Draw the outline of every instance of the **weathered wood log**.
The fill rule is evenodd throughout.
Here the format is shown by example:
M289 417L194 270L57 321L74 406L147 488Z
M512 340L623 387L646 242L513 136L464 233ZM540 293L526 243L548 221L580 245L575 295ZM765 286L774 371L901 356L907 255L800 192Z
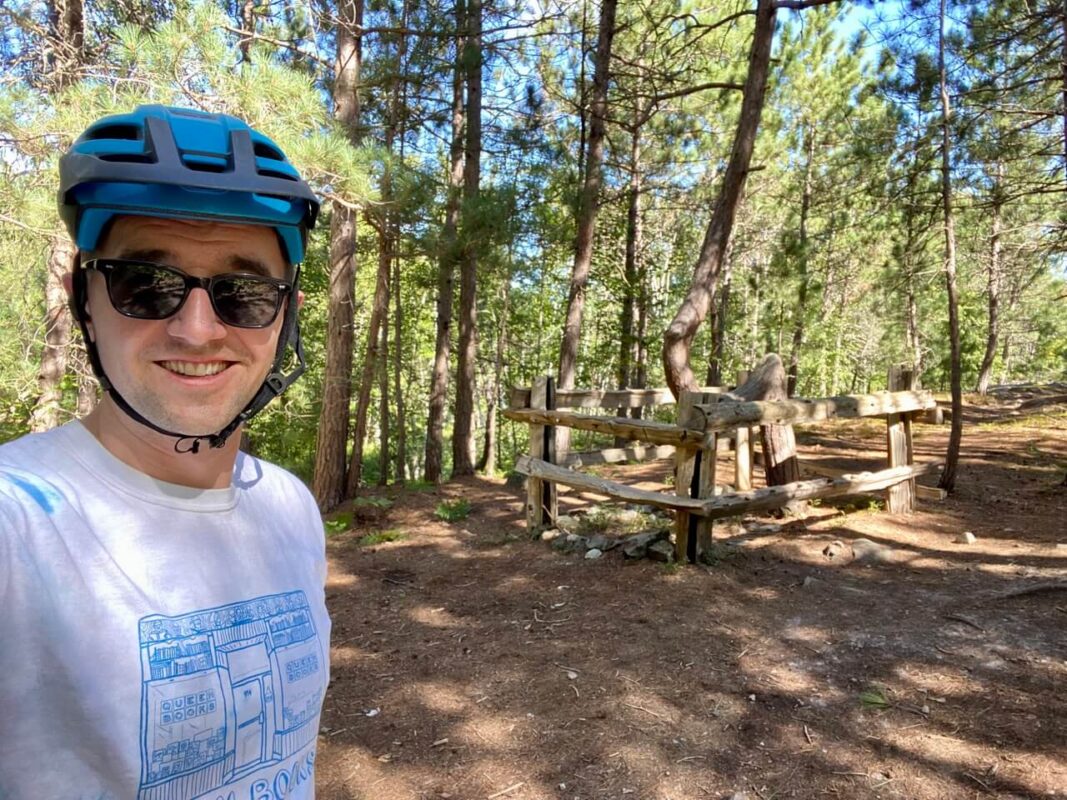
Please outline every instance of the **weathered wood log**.
M699 449L677 448L675 459L675 484L676 494L686 499L704 499L714 495L717 451L717 440L713 437L705 447ZM690 514L679 508L675 521L675 560L699 563L712 548L712 523L708 519ZM678 425L683 428L691 424L693 417L693 406L697 403L707 403L713 396L707 393L683 391L678 402Z
M670 444L683 447L703 447L715 437L700 430L678 428L670 424L624 418L577 414L569 412L529 409L509 410L502 412L506 418L521 422L542 425L557 425L582 430L588 430L656 444Z
M926 463L871 472L844 475L838 478L822 478L795 482L789 485L769 487L753 491L718 495L708 499L691 498L639 489L575 471L523 455L516 461L515 470L531 477L588 491L614 499L664 508L717 519L781 507L793 501L827 497L878 492L896 483L935 472L941 468L940 463Z
M813 475L836 478L848 474L853 474L854 470L830 467L801 459L800 464L802 475L807 476ZM916 492L919 499L942 501L947 497L947 492L939 488L916 484ZM933 462L936 466L941 466L943 462Z
M674 456L676 448L672 445L657 445L651 446L635 445L630 447L620 448L608 448L600 450L575 452L568 455L563 461L563 465L571 468L575 467L632 462L645 462L669 458Z
M784 485L800 479L794 432L789 425L774 424L777 420L759 420L762 448L765 456L764 467L767 486ZM765 356L749 374L744 382L719 401L735 407L739 401L772 402L787 400L787 377L780 356L772 353ZM796 512L803 511L802 505L792 504L790 510ZM728 425L727 428L737 428L741 425ZM740 424L749 424L745 420Z
M662 405L673 405L676 400L668 388L653 388L651 389L599 390L585 389L561 390L556 393L557 409L585 408L602 408L606 409L621 408L638 408ZM521 409L529 407L530 389L523 387L512 387L509 392L509 409ZM721 393L726 391L726 387L703 387L701 391Z
M523 455L518 458L515 465L516 471L541 480L557 483L588 491L614 499L668 509L693 511L698 513L702 512L704 501L646 490L638 489L594 476L585 474Z
M714 404L696 406L705 415L705 431L715 432L737 427L742 424L795 424L819 422L835 418L858 418L915 412L935 407L936 404L930 391L921 390L912 392L883 392L866 395L853 395L816 399L800 399L777 401L732 402L727 400Z
M548 526L553 525L558 512L557 490L555 484L532 476L527 483L527 493L526 514L528 531L533 535ZM554 438L552 430L542 425L530 424L530 456L548 463L554 460ZM554 400L554 392L553 379L548 376L541 376L535 379L530 400L536 407L550 408Z
M914 463L913 443L910 414L893 413L886 416L887 424L887 466L891 468ZM914 512L916 496L915 481L912 479L886 488L886 510L892 514L909 514ZM887 387L893 394L902 391L914 391L916 387L916 378L915 371L899 365L892 365L889 370Z
M940 469L940 464L927 463L899 467L872 472L845 475L838 478L821 478L797 481L783 486L774 486L748 492L738 492L716 496L705 504L703 513L713 519L735 516L763 510L773 510L797 501L853 494L864 494L883 490L890 486Z

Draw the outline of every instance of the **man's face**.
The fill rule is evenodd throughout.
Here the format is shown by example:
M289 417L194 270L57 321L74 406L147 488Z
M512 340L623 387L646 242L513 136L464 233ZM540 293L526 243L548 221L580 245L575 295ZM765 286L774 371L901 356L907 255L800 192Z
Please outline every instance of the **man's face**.
M188 435L206 435L219 431L243 409L261 386L274 360L284 309L269 327L257 330L229 326L217 319L206 290L194 288L178 312L164 320L137 320L121 315L110 305L104 275L91 270L87 275L90 333L96 344L106 374L117 390L138 412L160 428ZM137 259L176 267L193 276L207 277L228 272L251 272L275 278L286 278L286 266L276 234L268 227L128 216L118 218L94 257Z

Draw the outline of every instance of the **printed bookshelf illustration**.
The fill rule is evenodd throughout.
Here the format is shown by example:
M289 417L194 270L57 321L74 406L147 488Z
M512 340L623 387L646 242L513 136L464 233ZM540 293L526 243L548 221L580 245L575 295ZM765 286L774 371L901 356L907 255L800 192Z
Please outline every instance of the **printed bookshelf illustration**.
M179 798L209 796L236 783L249 773L288 760L316 739L319 708L326 679L321 645L304 591L273 595L171 617L152 615L139 620L143 688L141 722L142 770L138 800L175 800Z

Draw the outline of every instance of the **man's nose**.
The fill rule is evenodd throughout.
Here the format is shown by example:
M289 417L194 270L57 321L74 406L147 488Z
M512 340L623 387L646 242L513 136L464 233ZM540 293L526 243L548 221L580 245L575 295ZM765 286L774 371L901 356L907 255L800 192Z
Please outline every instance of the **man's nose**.
M168 320L167 330L169 335L192 345L202 345L224 337L227 333L225 325L217 318L209 296L206 290L198 287L191 290L189 295L179 311Z

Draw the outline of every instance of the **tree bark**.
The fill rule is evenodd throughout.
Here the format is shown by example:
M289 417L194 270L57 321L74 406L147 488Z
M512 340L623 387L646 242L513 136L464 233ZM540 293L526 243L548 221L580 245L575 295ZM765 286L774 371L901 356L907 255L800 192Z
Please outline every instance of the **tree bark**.
M593 243L601 182L612 43L615 32L616 0L602 0L590 111L591 120L584 177L578 212L575 252L565 315L565 322L560 355L558 389L574 389L586 286L591 268Z
M381 331L381 337L380 350L378 355L379 365L379 398L380 408L379 431L379 471L377 484L383 487L388 484L390 465L389 451L390 431L389 372L388 366L389 358L389 329L388 320L383 320ZM389 303L387 294L386 305L387 310ZM391 255L391 245L386 245L389 249ZM390 268L392 265L392 259L390 254ZM386 238L390 237L387 231Z
M1000 189L1000 182L1003 175L1003 164L998 162L996 168L997 179L994 185L994 192L991 213L991 225L990 248L987 282L988 325L985 350L978 377L976 391L984 396L988 390L997 348L999 335L999 312L1002 246L1001 235L1003 198Z
M62 382L67 369L72 321L68 306L67 296L62 281L64 275L73 271L79 257L73 243L65 233L59 233L52 237L45 279L45 340L41 355L37 384L38 396L30 421L31 431L43 431L56 427L61 421Z
M749 56L749 68L744 87L744 95L732 151L723 182L694 270L694 277L686 296L664 335L663 358L666 380L676 398L685 390L696 390L696 382L690 363L690 352L693 339L706 316L714 297L721 267L748 172L764 101L776 16L775 0L757 0L756 24Z
M765 425L760 427L767 486L782 485L800 480L801 476L793 428L788 425ZM775 401L788 399L786 372L779 356L773 353L767 355L754 367L746 381L726 396L737 399ZM787 509L794 513L800 508L792 506Z
M330 511L344 499L346 484L346 452L349 432L354 340L354 302L357 224L355 211L335 201L330 212L329 285L327 316L326 352L322 405L320 409L312 492L321 510ZM346 0L338 5L337 47L333 93L335 115L350 143L359 145L360 105L358 92L361 68L361 39L357 32L363 22L363 0Z
M346 497L353 497L358 493L362 478L364 445L367 429L367 419L373 385L378 364L380 331L388 311L389 282L392 259L389 247L384 243L379 249L378 265L375 288L357 401L355 430L352 441L352 453L349 465L346 487Z
M444 223L439 241L437 289L437 308L435 354L431 380L425 449L424 480L429 483L440 483L443 475L444 438L443 434L445 411L447 403L455 271L458 258L457 239L464 170L464 72L463 67L464 37L457 34L453 75L450 165ZM466 26L463 0L456 0L456 31L463 32Z
M811 125L805 125L805 146L806 158L804 172L798 235L798 262L800 270L800 281L795 312L793 338L788 372L787 397L793 397L797 388L800 352L803 345L805 333L805 314L810 285L809 244L808 225L812 200L812 176L815 151L815 133Z
M474 474L473 449L474 445L473 428L477 350L477 271L479 250L483 245L478 234L480 226L478 216L482 130L481 116L482 84L481 0L468 0L466 56L466 135L464 175L463 252L460 268L460 308L455 417L453 440L453 477Z
M941 125L942 140L941 179L945 247L944 266L948 305L951 370L952 419L945 465L939 483L940 488L951 493L954 489L962 435L962 369L959 330L959 305L956 270L956 244L951 189L951 168L950 133L951 109L947 81L945 54L946 0L941 0L939 22L939 77L942 114Z

